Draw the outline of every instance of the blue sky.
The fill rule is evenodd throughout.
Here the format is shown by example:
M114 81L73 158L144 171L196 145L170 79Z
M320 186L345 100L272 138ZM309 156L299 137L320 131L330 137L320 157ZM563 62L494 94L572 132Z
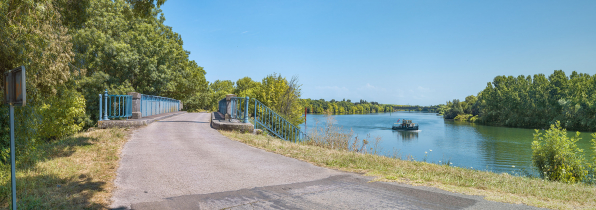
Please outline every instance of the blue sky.
M275 72L289 79L296 74L302 86L302 98L334 100L350 99L354 101L361 99L389 104L405 104L432 105L478 93L497 75L532 75L540 73L550 75L555 69L563 69L568 75L573 71L596 74L596 1L396 1L325 1L321 0L311 1L191 1L169 0L161 8L166 18L166 23L182 36L185 50L191 51L190 57L206 70L206 79L211 82L218 80L237 80L246 76L258 81Z

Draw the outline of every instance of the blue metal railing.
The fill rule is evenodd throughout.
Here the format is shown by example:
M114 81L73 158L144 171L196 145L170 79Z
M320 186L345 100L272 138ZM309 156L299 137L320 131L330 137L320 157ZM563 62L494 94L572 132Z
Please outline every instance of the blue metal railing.
M247 97L232 97L230 101L231 112L230 115L231 119L237 119L243 121L244 123L248 123L248 108L249 98Z
M269 132L278 137L286 141L299 142L307 140L308 136L302 131L301 131L299 127L294 125L272 110L259 101L255 99L254 121L255 121L255 129L265 129Z
M227 112L227 107L226 100L225 98L223 99L218 102L219 104L218 109L219 107L218 111L222 114L225 115Z
M141 104L140 102L141 117L143 117L160 114L164 113L175 112L180 110L180 101L173 99L164 97L149 95L141 95Z
M287 141L298 142L306 140L308 137L299 127L292 124L280 115L259 101L254 99L255 103L254 104L253 122L255 129L260 129L265 130L269 133L282 139ZM251 100L247 97L244 98L240 97L234 97L230 99L230 118L242 120L246 123L248 123L248 107ZM225 115L227 112L227 108L226 99L224 98L218 102L219 104L218 110L220 113Z
M127 118L132 116L132 95L109 95L106 89L103 95L99 94L100 99L100 103L99 116L100 120L108 120L111 118ZM103 110L102 107L102 96L103 98Z

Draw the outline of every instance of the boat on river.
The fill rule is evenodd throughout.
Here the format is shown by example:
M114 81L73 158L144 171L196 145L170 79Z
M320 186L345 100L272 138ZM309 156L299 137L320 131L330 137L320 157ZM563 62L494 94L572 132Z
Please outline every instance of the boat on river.
M419 127L418 124L414 123L413 124L411 120L407 120L403 119L405 120L401 120L401 124L399 119L396 124L395 122L392 127L393 130L418 130Z

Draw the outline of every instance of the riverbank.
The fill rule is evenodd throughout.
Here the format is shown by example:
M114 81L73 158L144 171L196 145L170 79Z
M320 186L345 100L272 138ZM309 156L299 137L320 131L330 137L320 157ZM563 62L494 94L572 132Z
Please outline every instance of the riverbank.
M130 131L126 129L112 128L114 129L102 129L79 133L72 136L38 146L30 155L17 156L17 193L18 209L107 209L110 202L111 194L114 187L113 182L116 176L116 171L118 167L120 150L126 141ZM0 208L9 208L11 201L11 192L10 185L11 181L10 170L10 165L1 165L0 178Z
M596 187L583 184L567 184L556 182L545 181L541 179L515 176L504 173L500 174L422 162L408 161L376 155L356 153L347 151L341 151L283 141L279 139L268 136L247 134L227 131L219 131L224 135L234 140L265 150L311 163L318 166L350 172L354 172L376 177L375 181L384 181L408 183L408 184L430 186L453 192L483 196L488 200L511 203L523 203L527 205L555 209L593 209L596 204Z

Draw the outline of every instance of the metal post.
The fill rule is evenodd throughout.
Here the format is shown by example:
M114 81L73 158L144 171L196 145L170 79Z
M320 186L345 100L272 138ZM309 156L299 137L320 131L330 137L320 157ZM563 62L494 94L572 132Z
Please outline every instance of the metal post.
M255 97L255 107L254 105L255 110L253 114L254 119L254 123L255 123L253 127L255 128L253 129L257 129L257 122L258 124L257 119L257 100Z
M107 111L108 109L108 93L107 88L104 92L104 101L105 105L104 110L105 108L103 115L104 113L103 117L103 120L109 120Z
M245 98L245 102L244 117L244 123L249 123L248 118L248 108L249 98L247 95Z
M101 121L102 119L102 94L99 94L99 117L98 115L99 119L98 121Z
M9 110L10 118L10 143L11 151L10 149L11 161L11 178L12 188L11 186L12 192L12 209L15 210L17 209L16 202L16 190L15 161L15 147L14 120L14 107L11 103L10 106Z

